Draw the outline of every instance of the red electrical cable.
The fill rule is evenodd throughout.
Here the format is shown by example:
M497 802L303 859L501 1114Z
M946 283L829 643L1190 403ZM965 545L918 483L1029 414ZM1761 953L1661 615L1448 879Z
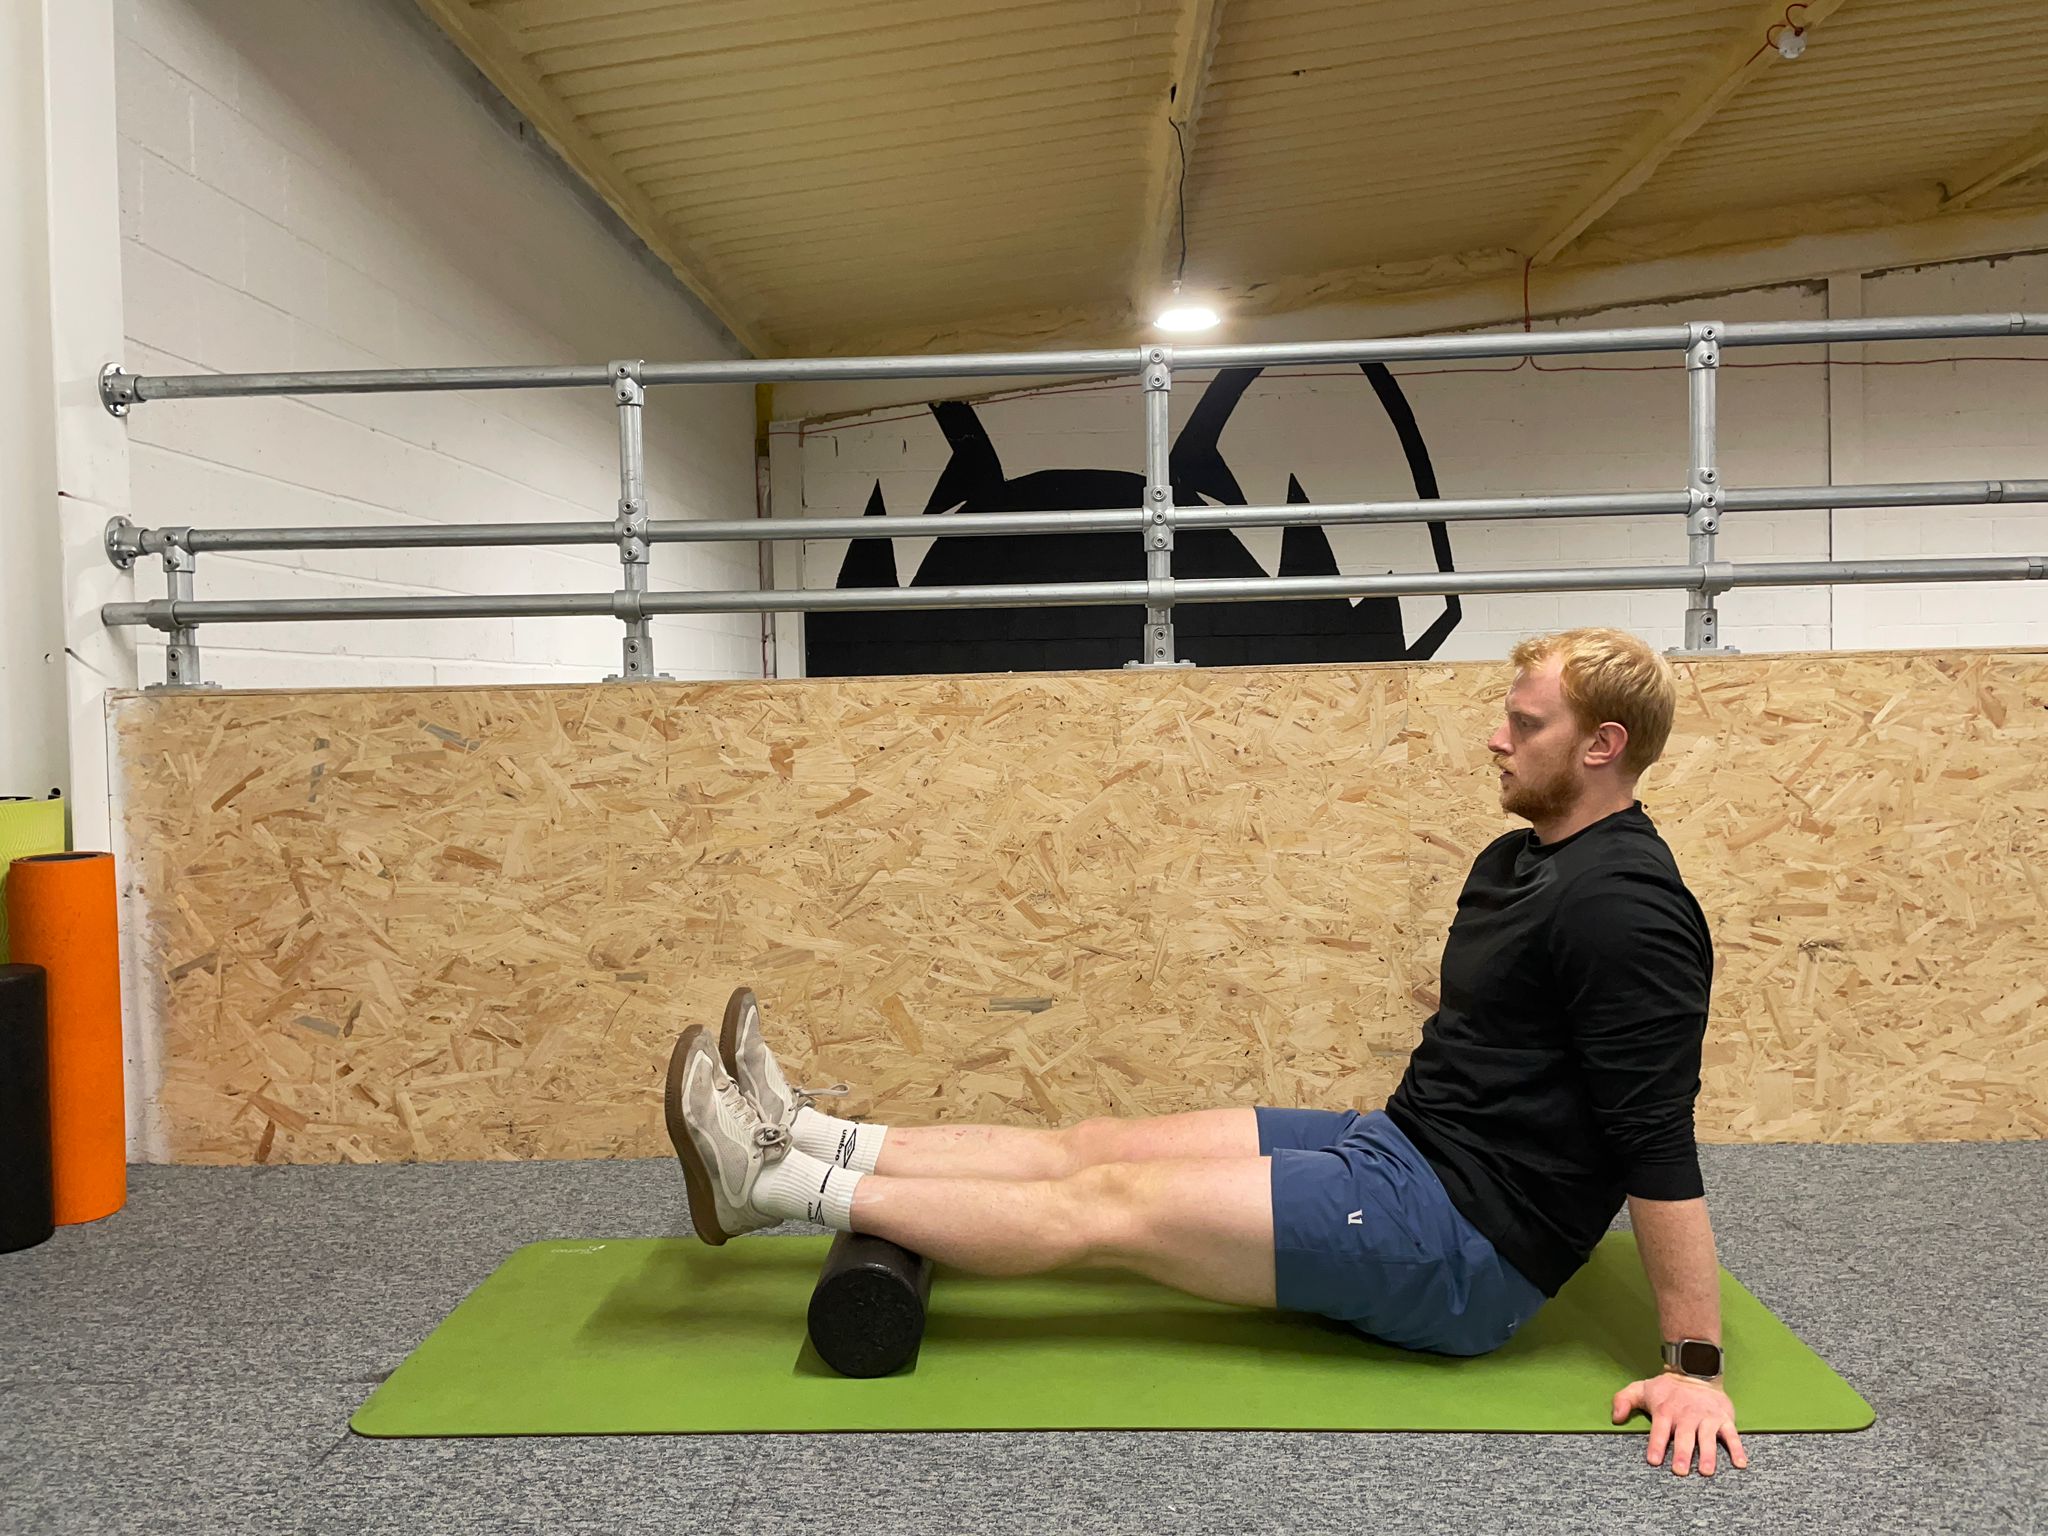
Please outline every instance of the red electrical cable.
M1823 359L1722 363L1722 369L1769 369L1823 367L1854 367L1861 368L1935 366L1958 363L2009 363L2048 364L2048 355L2015 354L2011 355L1966 355L1919 359L1870 359L1853 362ZM1507 367L1481 366L1396 370L1396 378L1513 373L1528 365L1545 374L1572 372L1682 372L1683 363L1624 365L1540 365L1527 358ZM1117 380L1078 385L1047 385L979 397L976 405L995 405L1048 395L1137 389L1136 381ZM794 429L771 431L770 436L795 436L799 439L929 417L928 407L883 417L861 418L834 424L801 424ZM1266 370L1262 377L1279 379L1359 377L1353 369Z
M1776 32L1788 27L1792 29L1796 35L1803 35L1805 28L1792 22L1790 12L1795 9L1807 9L1807 5L1803 3L1794 3L1786 7L1783 20L1767 28L1763 45L1744 62L1744 69L1764 53L1776 47Z
M1684 363L1546 365L1527 352L1512 364L1397 370L1396 378L1514 373L1526 368L1542 373L1683 371ZM2048 356L2032 354L1968 355L1921 359L1870 359L1854 361L1822 359L1722 363L1723 369L1759 369L1813 367L1906 367L1968 362L2048 363ZM1136 380L1115 379L1070 385L1060 384L1036 386L979 397L978 405L994 405L1051 394L1067 394L1136 389ZM884 417L857 419L834 425L800 424L794 431L770 432L771 436L809 437L927 417L928 407ZM1358 376L1348 369L1265 370L1263 378L1338 378ZM1533 332L1530 286L1533 257L1525 259L1522 277L1523 333ZM1801 9L1806 7L1796 3L1786 10Z
M1527 352L1511 365L1412 370L1401 371L1396 377L1417 377L1450 374L1514 373L1526 367L1539 373L1679 371L1684 364L1600 365L1546 365ZM1969 356L1932 359L1839 362L1825 359L1722 364L1730 368L1926 366L1937 363L1972 362L2048 362L2048 356L2018 355L2010 356ZM979 404L996 404L1051 393L1076 393L1137 387L1132 381L1117 380L1098 384L1045 386L982 397ZM836 426L799 425L794 434L786 431L769 435L805 437L923 417L924 410L893 416L849 422ZM1790 27L1797 36L1806 29L1793 21L1791 12L1810 8L1803 0L1795 0L1785 8L1783 19L1766 30L1764 43L1745 62L1744 67L1776 46L1776 33ZM1533 256L1525 259L1522 277L1523 331L1530 334L1534 326L1529 293ZM1347 370L1339 372L1269 371L1265 376L1278 378L1351 377Z

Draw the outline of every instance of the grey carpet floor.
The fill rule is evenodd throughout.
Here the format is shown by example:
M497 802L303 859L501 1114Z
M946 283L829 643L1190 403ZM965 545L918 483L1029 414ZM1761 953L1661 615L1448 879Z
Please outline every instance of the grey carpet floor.
M1748 1472L1681 1480L1645 1466L1643 1437L1248 1433L1055 1433L376 1441L350 1436L345 1421L380 1379L517 1245L544 1237L660 1235L688 1230L673 1164L662 1162L135 1170L126 1210L0 1261L0 1532L648 1531L707 1532L1526 1532L2048 1532L2048 1284L2043 1281L2048 1143L2033 1144L1706 1148L1710 1199L1725 1264L1875 1404L1879 1423L1860 1435L1755 1435Z

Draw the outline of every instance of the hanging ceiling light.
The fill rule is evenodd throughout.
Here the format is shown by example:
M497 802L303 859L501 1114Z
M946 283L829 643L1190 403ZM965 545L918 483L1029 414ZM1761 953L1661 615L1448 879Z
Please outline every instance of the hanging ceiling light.
M1199 332L1214 328L1219 322L1220 318L1216 310L1208 305L1184 300L1181 291L1181 282L1175 281L1171 296L1155 317L1154 324L1158 330L1179 333Z
M1169 118L1169 125L1173 130L1179 152L1178 202L1179 258L1170 296L1153 319L1158 330L1175 333L1201 332L1215 327L1221 321L1217 310L1211 305L1182 297L1182 287L1187 261L1187 232L1185 186L1187 167L1186 148L1180 125Z

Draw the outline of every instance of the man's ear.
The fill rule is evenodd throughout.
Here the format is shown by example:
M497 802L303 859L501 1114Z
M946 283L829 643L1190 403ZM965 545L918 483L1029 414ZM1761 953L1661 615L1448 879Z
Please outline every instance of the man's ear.
M1627 729L1617 722L1602 722L1597 729L1587 747L1582 761L1588 768L1600 768L1618 763L1626 748L1628 737Z

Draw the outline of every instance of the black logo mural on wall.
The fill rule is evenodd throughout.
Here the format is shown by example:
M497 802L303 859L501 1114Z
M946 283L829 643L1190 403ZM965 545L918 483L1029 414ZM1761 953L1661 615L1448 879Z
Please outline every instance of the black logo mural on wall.
M806 624L807 667L812 676L1119 668L1139 655L1144 619L1143 605L811 613ZM1451 595L1442 613L1413 644L1406 640L1397 598L1183 604L1174 609L1177 656L1206 666L1431 658L1461 619L1460 602ZM1052 470L1010 479L970 403L935 401L931 406L952 454L924 509L925 516L960 516L1028 509L1075 510L1140 505L1145 490L1142 473L1098 469ZM912 587L1145 579L1144 541L1136 532L1068 535L938 536L916 571ZM1218 446L1229 416L1262 369L1223 370L1213 379L1171 448L1169 468L1176 506L1249 504ZM1260 578L1266 574L1235 531L1179 529L1173 563L1175 578ZM1401 444L1420 500L1440 495L1426 445L1399 384L1383 364L1361 365ZM887 540L851 540L835 585L842 589L899 586L893 550ZM1278 575L1331 575L1338 570L1325 529L1316 525L1285 528ZM1438 571L1454 570L1446 524L1427 524ZM864 509L868 516L887 515L879 482ZM1289 475L1288 502L1309 502L1296 477Z

